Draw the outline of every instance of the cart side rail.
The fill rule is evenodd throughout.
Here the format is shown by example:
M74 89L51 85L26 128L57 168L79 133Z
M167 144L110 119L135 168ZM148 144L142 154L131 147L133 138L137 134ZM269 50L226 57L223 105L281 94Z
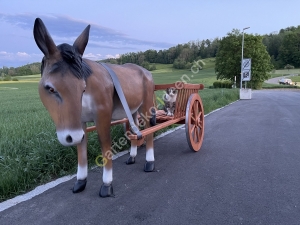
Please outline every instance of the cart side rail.
M192 84L181 82L175 82L177 83L169 84L157 84L155 85L155 89L154 89L155 91L160 90L167 90L165 89L173 87L179 90L184 89L196 89L200 90L204 89L204 85L202 84Z
M197 93L204 88L204 84L189 84L182 82L178 82L171 84L167 84L155 85L155 91L160 90L165 90L168 88L174 87L174 88L178 89L178 93L177 96L175 109L174 116L173 118L176 119L185 116L186 112L187 103L189 98L193 93ZM155 108L157 106L156 97L154 96L155 100L154 101Z

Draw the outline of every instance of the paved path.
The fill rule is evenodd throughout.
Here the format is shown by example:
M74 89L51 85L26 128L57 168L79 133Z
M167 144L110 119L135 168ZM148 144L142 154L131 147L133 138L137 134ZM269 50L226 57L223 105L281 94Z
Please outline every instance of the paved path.
M128 155L119 158L114 161L114 180L115 198L99 198L98 193L101 182L101 170L95 170L89 173L87 188L84 192L74 195L70 190L74 183L74 179L59 185L32 199L0 212L0 224L33 224L123 224L235 224L300 224L300 149L299 145L300 129L300 92L292 91L253 91L252 100L242 100L210 115L205 118L206 127L204 142L200 152L194 153L188 148L184 130L180 129L160 139L155 142L157 172L149 173L144 173L143 168L145 153L143 148L139 150L136 164L128 166L124 163Z
M283 78L286 78L284 77L274 77L276 78L272 78L270 79L265 81L266 83L273 84L279 84L279 80Z
M283 78L290 78L294 75L286 75L288 76L284 76L272 78L268 80L264 81L267 83L272 84L279 84L279 80Z

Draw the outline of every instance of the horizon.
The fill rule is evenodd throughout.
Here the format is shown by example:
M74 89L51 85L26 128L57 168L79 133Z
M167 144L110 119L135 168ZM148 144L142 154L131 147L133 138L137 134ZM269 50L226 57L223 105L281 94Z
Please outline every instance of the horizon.
M245 27L250 27L246 33L263 35L278 32L282 29L293 26L297 27L300 20L300 16L297 10L300 6L300 1L290 1L289 5L294 6L285 11L286 6L286 1L278 0L269 0L263 1L253 0L250 5L247 1L232 0L228 2L217 0L206 2L200 2L193 0L186 2L176 2L167 0L161 3L157 0L140 2L136 0L132 0L125 2L120 2L116 0L101 3L96 0L92 0L88 2L67 0L46 2L35 0L28 2L17 0L1 0L0 5L0 26L4 31L0 36L0 67L17 67L41 61L43 55L35 43L32 33L35 18L39 17L43 20L56 45L63 43L73 44L76 37L91 23L90 38L83 57L93 60L100 60L108 58L115 58L122 54L132 52L145 51L149 49L162 50L192 41L220 38L225 36L234 29L241 30Z

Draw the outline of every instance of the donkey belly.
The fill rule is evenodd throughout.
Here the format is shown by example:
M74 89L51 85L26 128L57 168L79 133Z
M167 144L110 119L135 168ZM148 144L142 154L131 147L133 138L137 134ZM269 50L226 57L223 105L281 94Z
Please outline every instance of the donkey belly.
M119 107L115 107L112 114L112 118L113 122L115 120L119 120L125 118L127 118L127 116L123 107L124 106L117 106ZM138 109L140 106L140 105L135 108L131 109L130 110L131 114L135 113Z

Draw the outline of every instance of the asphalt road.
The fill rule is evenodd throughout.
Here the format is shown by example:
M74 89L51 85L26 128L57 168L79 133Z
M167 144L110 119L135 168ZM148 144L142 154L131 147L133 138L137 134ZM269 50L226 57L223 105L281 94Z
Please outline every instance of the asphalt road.
M281 76L283 77L278 77L272 78L268 80L264 81L267 83L272 84L279 84L279 80L283 78L286 78L286 76Z
M155 141L156 172L148 173L143 172L145 153L143 148L139 149L136 165L126 165L127 154L114 161L114 180L115 198L99 198L98 194L101 183L102 171L97 169L89 173L87 188L84 192L74 195L71 191L75 179L61 184L32 199L0 212L0 224L33 224L123 224L233 224L300 224L300 149L299 145L300 129L300 91L254 91L251 100L242 100L210 115L205 118L205 134L203 146L199 152L193 152L188 148L184 130L180 129L162 138Z
M272 78L270 79L265 81L266 83L273 84L279 84L279 80L283 78L290 78L294 75L290 75L286 76ZM298 85L299 87L299 84Z

